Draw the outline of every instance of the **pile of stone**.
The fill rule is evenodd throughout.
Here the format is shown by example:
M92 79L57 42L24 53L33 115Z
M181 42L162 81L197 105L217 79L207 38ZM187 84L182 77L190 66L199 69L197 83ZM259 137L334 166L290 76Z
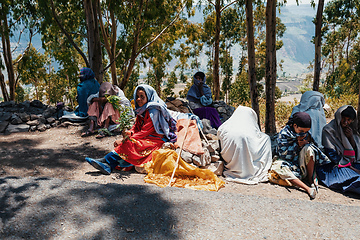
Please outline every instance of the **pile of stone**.
M222 123L223 123L231 117L235 110L235 107L227 105L224 101L214 101L212 105L216 109L219 114L221 118Z
M58 119L59 112L58 112L56 107L43 104L40 100L35 100L33 101L27 101L20 103L15 103L14 101L4 102L0 102L0 133L4 133L6 134L18 132L37 131L44 131L49 128L58 126L61 123Z

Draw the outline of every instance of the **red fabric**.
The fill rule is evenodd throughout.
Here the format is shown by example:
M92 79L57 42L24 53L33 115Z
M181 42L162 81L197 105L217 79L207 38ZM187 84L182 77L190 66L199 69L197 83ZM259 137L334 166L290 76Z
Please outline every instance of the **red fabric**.
M122 159L136 166L139 166L144 163L151 161L152 157L152 152L161 148L161 147L164 142L162 139L163 135L156 133L155 129L152 122L148 111L145 111L145 116L142 118L139 114L136 118L136 122L130 130L132 133L131 137L123 142L114 149L119 155Z

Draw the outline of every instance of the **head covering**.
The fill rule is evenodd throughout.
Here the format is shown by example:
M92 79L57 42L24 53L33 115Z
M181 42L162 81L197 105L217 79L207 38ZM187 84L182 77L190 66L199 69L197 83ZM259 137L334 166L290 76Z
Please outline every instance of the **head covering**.
M311 118L309 114L304 112L297 112L289 118L289 120L287 124L288 125L293 126L291 125L295 124L299 127L306 128L311 128Z
M356 118L356 112L353 107L349 106L348 107L344 109L341 113L341 116L348 117L353 120Z
M350 125L353 131L353 135L356 145L356 149L353 148L348 139L345 135L342 128L340 124L342 112L346 109L350 107L354 111L356 112L354 108L350 105L346 105L339 108L335 113L335 118L330 123L326 125L323 129L322 143L324 147L328 149L335 150L338 155L342 157L339 162L339 164L344 166L349 163L355 159L356 160L360 159L360 140L359 136L357 132L357 121L356 117ZM357 157L355 154L355 149L357 153Z
M150 86L145 84L140 84L142 85L137 86L134 92L134 99L136 99L136 94L139 89L145 91L148 101L140 108L135 100L135 111L137 115L141 115L147 110L149 111L151 119L155 129L158 134L163 134L170 142L175 142L177 137L175 133L176 129L176 122L170 115L167 109L165 102L161 99L159 97L154 88Z
M99 97L104 97L106 95L118 95L119 90L118 89L117 87L108 82L103 82L100 86L99 93Z
M264 182L268 180L268 171L270 168L272 163L271 142L270 137L259 129L257 115L253 109L243 106L239 106L228 120L219 127L217 135L220 140L221 150L221 157L225 160L226 168L223 174L226 178L226 180L240 183L251 184L256 184L260 182Z
M309 132L319 148L323 147L321 143L322 129L327 124L325 114L323 107L325 103L325 100L322 93L315 91L308 91L303 93L301 97L299 105L294 106L292 112L291 116L297 112L305 112L309 114L311 118L311 128Z
M204 81L203 88L203 92L205 97L206 95L206 98L212 98L211 90L209 86L206 83L206 77L204 73L202 72L197 72L193 77L193 83L194 83L189 90L187 94L187 100L194 102L200 102L201 94L198 86L200 82L195 76L203 76L203 83Z
M198 72L194 74L194 75L195 80L197 76L200 77L205 83L205 74L204 73L199 71L200 72Z
M94 79L95 77L95 75L92 69L85 67L81 69L80 72L80 81L82 82L90 79Z

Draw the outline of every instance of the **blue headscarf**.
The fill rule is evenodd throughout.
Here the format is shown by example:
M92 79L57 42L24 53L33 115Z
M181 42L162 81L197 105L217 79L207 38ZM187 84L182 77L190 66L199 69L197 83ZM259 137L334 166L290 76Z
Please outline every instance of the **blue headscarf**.
M200 102L204 105L202 100L201 102L200 98L203 96L200 93L199 86L198 88L200 81L194 77L198 75L200 76L203 78L204 85L203 83L203 90L204 96L211 102L208 104L204 104L206 105L210 105L212 102L212 96L211 89L206 83L206 77L204 73L200 72L198 72L193 77L194 84L192 85L187 94L187 100L194 102ZM202 74L200 75L199 73L200 73Z
M95 75L93 71L89 68L84 67L80 71L80 82L77 87L77 101L79 105L77 109L75 110L75 114L80 117L86 117L89 115L87 114L88 108L87 99L91 94L95 94L99 91L100 85L96 79L95 81Z
M160 134L165 135L168 141L176 142L177 138L175 133L176 129L176 122L170 115L167 109L167 107L163 100L159 98L158 94L156 93L155 89L150 86L145 84L140 84L142 85L137 86L134 92L135 106L135 111L137 115L141 115L147 110L149 111L150 117L157 133ZM136 94L139 89L145 91L148 101L141 107L137 104L136 99Z

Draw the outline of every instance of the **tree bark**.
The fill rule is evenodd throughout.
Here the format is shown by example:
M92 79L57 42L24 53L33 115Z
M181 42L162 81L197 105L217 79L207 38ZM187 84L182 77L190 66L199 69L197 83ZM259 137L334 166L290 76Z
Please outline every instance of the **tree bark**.
M11 51L9 33L8 22L6 16L4 16L0 21L0 29L1 33L0 33L2 41L3 53L4 60L7 71L10 97L9 100L15 100L15 87L16 89L15 81L15 77L13 65L12 60L12 55Z
M5 102L8 101L10 101L9 95L7 90L6 87L4 76L0 67L0 84L2 92L3 97Z
M267 0L266 13L266 64L265 62L266 68L266 111L265 128L265 132L269 134L276 134L275 109L275 98L276 76L276 16L276 0Z
M215 51L214 54L213 73L214 91L214 95L216 100L220 100L220 88L219 69L219 62L220 46L219 48L220 43L220 39L221 19L221 5L220 0L216 0L215 7L216 16L216 20L214 44Z
M256 113L258 117L258 125L261 130L260 119L258 97L257 85L255 55L254 33L253 16L253 11L252 0L246 0L246 20L247 32L248 54L248 64L249 70L248 75L248 79L250 90L250 96L251 100L252 108Z
M319 0L316 18L315 27L315 39L314 37L315 43L315 58L314 73L313 90L318 92L320 83L321 63L321 35L322 19L324 4L324 0Z
M84 7L86 18L87 27L88 43L88 56L90 68L92 69L98 82L102 84L103 78L103 74L102 55L100 38L98 17L97 15L99 6L99 2L95 0L84 0Z

